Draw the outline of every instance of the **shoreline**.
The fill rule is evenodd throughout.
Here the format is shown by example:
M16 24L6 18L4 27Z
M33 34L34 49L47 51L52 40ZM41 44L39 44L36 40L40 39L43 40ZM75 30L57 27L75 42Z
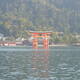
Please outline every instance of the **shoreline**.
M59 43L55 44L50 44L49 47L61 47L74 46L80 46L80 44L68 44L64 43L62 44ZM24 45L0 45L0 47L32 47L32 45L26 45L28 44ZM42 47L44 45L39 45L37 46Z
M63 43L65 44L52 44L48 46L59 47L62 46L60 47L65 47L69 45L67 44Z

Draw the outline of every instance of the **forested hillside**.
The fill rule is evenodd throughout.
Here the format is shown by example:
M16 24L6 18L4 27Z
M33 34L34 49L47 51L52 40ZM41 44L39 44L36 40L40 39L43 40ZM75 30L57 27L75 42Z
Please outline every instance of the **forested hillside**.
M80 27L80 0L0 0L0 33L2 33L7 36L8 34L8 36L19 37L19 36L23 37L27 35L26 30L44 30L61 31L73 33L79 33Z

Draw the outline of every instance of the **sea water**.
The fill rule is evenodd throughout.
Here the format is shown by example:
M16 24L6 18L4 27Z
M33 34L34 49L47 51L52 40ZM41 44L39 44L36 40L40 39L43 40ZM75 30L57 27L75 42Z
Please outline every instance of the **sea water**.
M52 47L49 49L40 49L36 50L31 48L32 47L0 47L0 80L80 80L80 47L66 46L68 47Z

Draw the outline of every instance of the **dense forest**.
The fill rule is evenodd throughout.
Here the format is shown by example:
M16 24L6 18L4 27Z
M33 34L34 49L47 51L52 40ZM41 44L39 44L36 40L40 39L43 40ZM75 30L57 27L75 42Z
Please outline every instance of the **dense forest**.
M0 0L0 33L4 34L6 36L11 36L16 38L19 37L25 37L27 34L26 30L44 30L59 31L67 33L79 33L80 27L80 0Z

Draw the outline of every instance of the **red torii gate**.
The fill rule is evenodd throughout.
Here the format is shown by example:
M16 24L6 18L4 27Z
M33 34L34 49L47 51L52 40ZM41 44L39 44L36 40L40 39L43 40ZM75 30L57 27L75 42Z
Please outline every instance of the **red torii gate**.
M42 38L43 46L44 49L48 49L49 47L49 40L50 34L53 32L49 31L30 31L31 35L32 39L33 37L32 41L32 45L34 49L37 49L38 48L38 44L39 38Z

